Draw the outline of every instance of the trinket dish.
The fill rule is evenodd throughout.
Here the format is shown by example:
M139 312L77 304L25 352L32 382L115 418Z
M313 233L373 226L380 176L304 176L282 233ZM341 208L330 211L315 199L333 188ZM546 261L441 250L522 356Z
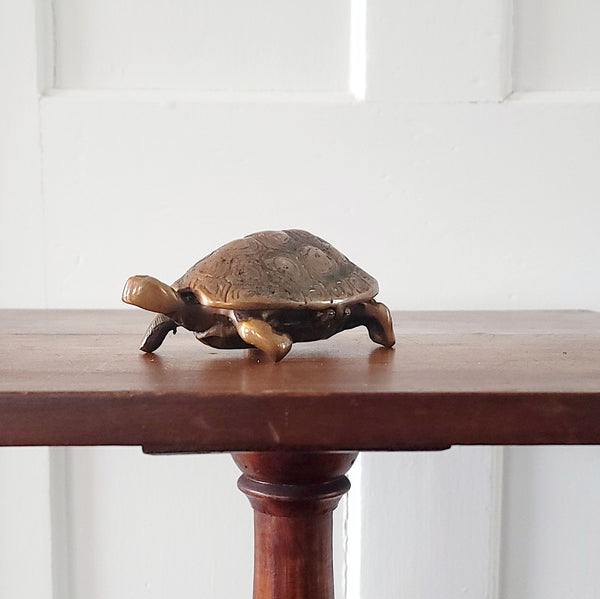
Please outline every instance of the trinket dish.
M151 353L160 346L167 334L181 326L193 332L198 340L212 347L227 349L255 347L264 351L273 361L279 361L289 352L293 343L326 339L341 331L364 325L373 341L387 347L394 346L395 340L390 312L386 306L372 299L379 291L377 281L323 239L302 230L258 232L226 244L199 261L171 286L147 275L132 276L127 280L122 297L124 302L158 313L147 330L140 349Z

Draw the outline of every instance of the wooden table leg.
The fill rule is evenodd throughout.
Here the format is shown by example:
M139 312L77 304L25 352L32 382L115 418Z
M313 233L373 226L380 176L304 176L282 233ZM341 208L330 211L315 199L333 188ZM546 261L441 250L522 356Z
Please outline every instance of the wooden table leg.
M238 482L238 488L247 495L254 510L254 599L333 599L332 526L332 513L341 498L351 487L345 474L356 458L357 453L343 453L261 452L257 453L236 453L232 456L243 473Z

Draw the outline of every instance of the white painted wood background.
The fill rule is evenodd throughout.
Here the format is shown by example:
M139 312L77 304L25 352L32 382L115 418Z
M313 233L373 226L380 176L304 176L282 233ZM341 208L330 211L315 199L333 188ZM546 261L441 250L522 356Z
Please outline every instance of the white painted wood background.
M265 228L302 227L324 236L380 279L381 299L395 309L600 308L600 205L600 39L597 35L598 5L592 0L466 0L462 2L373 0L278 1L0 0L0 307L114 308L127 275L142 271L173 281L196 259L234 237ZM351 473L354 487L336 519L336 566L338 598L409 597L423 599L597 599L600 582L600 448L585 448L455 448L445 453L365 454ZM251 579L251 509L235 488L236 470L228 456L150 458L135 449L41 449L0 449L0 596L48 599L156 599L171 596L248 597Z

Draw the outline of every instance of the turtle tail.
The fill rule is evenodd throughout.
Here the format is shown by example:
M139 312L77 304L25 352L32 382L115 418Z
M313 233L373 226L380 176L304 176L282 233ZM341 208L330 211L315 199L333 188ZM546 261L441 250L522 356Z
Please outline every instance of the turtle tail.
M172 319L167 316L159 313L152 321L145 334L140 349L145 352L153 352L160 346L169 332L170 331L176 332L177 324Z

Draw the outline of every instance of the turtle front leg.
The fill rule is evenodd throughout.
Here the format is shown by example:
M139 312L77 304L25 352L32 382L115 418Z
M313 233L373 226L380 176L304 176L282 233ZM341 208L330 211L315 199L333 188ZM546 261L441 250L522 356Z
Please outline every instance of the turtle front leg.
M359 323L367 327L371 339L375 342L389 348L395 344L395 337L390 310L385 305L374 300L366 302L362 302L356 306L359 308Z
M266 322L260 319L252 318L245 320L240 320L236 322L236 326L238 334L243 341L265 352L273 361L277 362L284 358L290 350L292 345L292 339L286 334L282 334L278 333Z
M177 324L170 318L162 314L158 314L152 321L147 330L143 338L140 350L150 353L155 351L162 343L169 332L170 331L176 332Z

